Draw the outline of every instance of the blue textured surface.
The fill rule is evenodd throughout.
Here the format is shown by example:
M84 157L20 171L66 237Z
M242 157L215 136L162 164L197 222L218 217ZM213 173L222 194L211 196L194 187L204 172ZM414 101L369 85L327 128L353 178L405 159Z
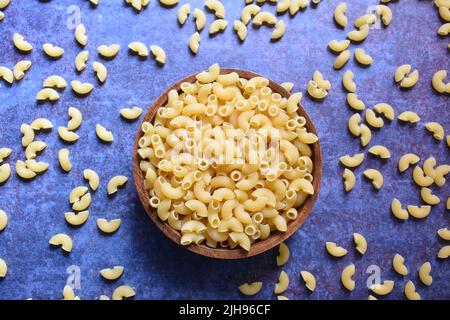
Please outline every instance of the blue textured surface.
M439 69L449 69L448 40L437 37L436 30L442 23L431 1L404 0L390 4L395 18L389 27L371 31L368 39L361 45L376 61L370 68L361 68L352 61L341 71L333 71L332 64L335 56L326 49L329 39L343 39L351 27L342 30L333 25L332 12L340 0L327 0L292 17L282 16L288 27L285 36L277 43L269 42L271 29L250 27L247 40L241 45L232 30L232 20L239 17L244 1L225 1L229 25L225 33L210 38L204 30L199 54L194 58L188 50L187 41L194 28L191 16L183 29L178 26L175 9L164 9L155 0L138 15L121 0L102 0L95 10L84 0L46 2L23 0L16 0L5 10L6 18L0 24L0 64L10 67L23 58L33 60L33 66L22 81L10 87L0 86L0 147L11 147L15 152L6 162L12 163L25 157L20 144L20 125L41 117L48 117L56 127L68 123L68 106L76 106L83 112L84 122L78 132L82 139L69 147L75 167L68 175L61 172L57 159L58 149L64 146L54 131L37 135L49 146L39 159L51 163L48 172L28 183L14 176L0 188L0 207L9 213L11 223L0 236L0 256L8 262L9 274L0 284L0 299L59 299L67 279L66 267L78 265L81 271L81 289L75 292L83 299L93 299L102 294L110 295L116 286L127 283L137 289L137 299L239 299L238 285L247 281L264 281L264 286L257 298L274 299L273 287L281 270L275 266L276 249L251 259L236 261L217 261L192 254L165 238L146 216L138 200L132 181L111 200L106 196L106 181L117 173L132 177L131 162L132 143L139 124L122 121L118 112L121 107L136 105L147 107L169 85L184 76L206 68L217 61L221 66L252 70L278 81L293 81L297 90L303 90L316 68L332 81L333 89L322 104L304 97L303 105L314 121L319 133L323 150L324 166L321 193L310 217L299 231L288 241L293 256L284 268L291 277L291 284L285 295L292 299L367 299L366 268L372 264L380 266L383 279L396 280L395 290L385 299L403 299L403 285L411 278L424 299L450 299L450 262L436 260L436 252L445 243L436 236L437 229L449 226L449 213L445 211L445 200L450 195L448 185L434 190L442 200L425 220L395 221L388 208L394 195L406 204L420 204L419 189L411 182L410 171L400 175L396 169L397 159L406 152L416 152L423 158L434 155L439 164L449 160L449 150L444 143L436 143L423 127L426 121L439 121L450 131L448 96L435 94L430 85L432 74ZM368 106L381 102L391 103L398 113L407 110L416 111L423 119L416 126L400 125L396 120L375 133L371 144L383 144L391 150L393 157L385 163L370 156L357 171L357 184L352 192L344 194L338 156L362 151L359 141L351 137L346 128L347 120L352 113L347 106L340 80L345 70L354 70L359 95ZM90 63L98 58L95 50L100 44L120 43L123 49L115 60L105 62L110 74L106 84L96 87L89 97L80 100L67 88L58 103L38 105L34 98L44 79L51 74L60 74L68 80L77 79L96 82L91 66L78 76L72 62L80 49L75 44L72 31L66 27L68 5L78 6L89 37ZM82 228L71 228L64 222L64 212L69 211L68 195L72 188L83 183L82 170L88 167L99 172L102 182L90 208L91 217ZM151 58L144 61L128 54L126 47L133 40L162 46L168 54L167 65L159 68ZM397 65L409 63L420 70L421 80L411 91L401 91L393 82L392 77ZM63 255L60 249L51 249L47 240L56 232L66 232L74 238L74 251L69 255ZM123 219L121 229L111 237L100 234L94 221L99 217ZM350 293L341 287L339 280L342 268L352 262L356 264L356 289ZM377 193L361 175L366 167L380 168L385 178L384 188ZM98 270L114 265L124 265L125 273L117 283L108 283L100 278ZM22 33L35 47L31 55L23 55L15 51L11 40L14 32ZM56 62L45 58L40 47L47 41L65 48L65 56ZM325 252L324 241L334 241L350 250L344 259L332 259ZM365 13L368 6L379 1L348 1L349 22ZM433 284L430 289L420 284L417 277L418 268L426 261L431 261ZM111 145L100 144L95 135L96 122L113 129L115 140ZM395 274L391 266L392 257L398 252L405 257L410 274L404 278ZM361 258L353 249L352 232L360 232L368 239L368 253ZM300 278L300 270L310 270L318 280L317 291L309 295ZM203 5L203 1L189 1L192 8ZM266 3L263 8L274 12L275 6Z

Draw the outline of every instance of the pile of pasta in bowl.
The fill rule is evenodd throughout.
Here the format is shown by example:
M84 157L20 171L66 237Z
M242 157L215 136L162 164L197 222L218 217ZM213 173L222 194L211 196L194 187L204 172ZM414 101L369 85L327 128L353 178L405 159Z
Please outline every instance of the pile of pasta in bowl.
M259 76L246 79L237 72L224 72L217 63L206 70L196 75L194 81L181 83L178 90L169 90L163 105L153 112L152 120L142 122L137 148L138 165L143 177L143 185L148 202L159 219L179 232L181 245L202 244L212 248L242 248L248 252L255 241L268 239L274 233L287 231L290 223L298 218L298 209L315 191L313 184L314 155L310 146L318 141L317 135L306 130L306 118L297 114L302 93L295 93L285 97L269 88L269 79Z

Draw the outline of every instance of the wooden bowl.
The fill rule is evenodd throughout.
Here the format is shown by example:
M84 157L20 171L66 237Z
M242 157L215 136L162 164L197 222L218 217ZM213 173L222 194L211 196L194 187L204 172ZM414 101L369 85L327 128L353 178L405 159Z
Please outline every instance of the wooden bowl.
M308 196L307 200L298 208L298 218L288 223L287 232L272 232L269 238L253 243L249 252L237 247L235 249L223 248L213 248L209 247L205 244L184 246L188 250L204 256L220 259L237 259L249 257L262 253L273 248L294 234L299 227L303 224L310 213L317 198L319 192L322 173L322 157L320 144L317 142L311 145L313 155L312 158L314 165L312 174L314 178L313 183L315 192L313 196ZM181 233L159 219L154 208L150 207L148 193L144 187L144 173L140 170L138 152L138 141L144 135L140 126L136 137L133 150L133 173L135 183L140 200L147 214L160 230L169 238L176 243L180 245ZM157 109L166 105L168 92L173 89L180 91L180 87L181 83L186 82L194 83L196 79L194 74L177 82L167 89L159 96L146 113L142 121L153 122ZM221 69L221 74L226 74L232 72L238 73L241 78L249 79L260 75L249 71L234 69ZM310 118L304 109L300 106L297 113L305 118L307 131L317 135L316 130ZM275 92L277 92L287 99L291 95L277 83L269 79L269 87Z

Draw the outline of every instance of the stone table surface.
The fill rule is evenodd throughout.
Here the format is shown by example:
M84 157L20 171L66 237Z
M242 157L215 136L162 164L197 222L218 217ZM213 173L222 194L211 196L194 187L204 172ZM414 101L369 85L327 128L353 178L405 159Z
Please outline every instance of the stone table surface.
M95 299L104 294L110 296L118 285L127 284L136 288L136 299L242 299L237 287L243 282L261 281L265 284L256 298L274 299L273 289L281 269L275 265L276 249L249 259L234 261L212 260L189 252L165 238L146 215L138 199L132 179L113 199L106 196L106 183L112 176L120 174L132 177L132 142L140 124L123 121L119 115L120 108L135 105L147 108L166 87L184 76L204 69L216 62L225 67L248 69L280 82L293 81L296 90L304 91L315 70L320 70L334 85L324 102L313 101L305 94L302 103L317 127L323 151L324 168L320 194L311 215L301 229L287 241L292 256L283 269L290 275L291 283L285 295L292 299L367 299L369 292L366 282L379 271L382 280L395 279L395 289L386 299L404 299L403 286L412 279L423 299L450 299L450 275L449 260L437 260L437 251L446 244L436 236L437 229L450 226L444 203L450 194L448 186L431 189L442 199L426 219L400 222L390 214L390 201L396 196L403 204L421 204L420 189L411 181L411 170L400 175L396 163L403 153L415 152L423 159L433 155L439 164L449 162L449 149L444 142L437 143L423 127L427 121L438 121L450 131L449 96L435 94L431 86L431 77L439 69L449 70L448 38L439 37L436 32L442 22L432 1L405 0L389 3L394 17L390 27L374 26L366 41L359 45L373 57L374 64L364 69L351 60L340 72L332 69L335 55L326 49L329 40L344 39L354 19L374 8L378 1L347 1L349 24L345 30L337 28L333 20L333 11L340 0L326 0L291 17L287 14L279 17L288 25L285 36L278 42L270 42L271 29L264 26L258 29L249 26L248 38L241 44L234 33L232 21L239 18L244 1L224 1L229 24L225 32L210 38L204 29L199 54L193 57L186 44L195 27L191 15L186 25L180 28L176 20L177 8L162 8L156 0L140 13L136 13L121 0L102 0L96 9L83 0L60 1L13 0L0 23L0 65L11 67L20 59L30 59L34 64L23 80L10 86L0 83L0 147L11 147L14 153L4 162L12 164L24 157L21 142L20 125L45 116L57 127L67 125L67 107L76 106L83 112L84 121L78 132L80 141L68 146L58 138L56 129L48 133L40 133L37 137L49 146L39 159L50 163L49 171L29 182L21 181L14 172L10 180L0 187L0 208L9 213L9 225L0 235L0 255L9 265L8 277L0 281L0 299L60 299L67 280L80 280L75 291L82 299ZM339 156L366 151L345 127L352 112L346 105L341 78L346 69L354 71L360 97L369 108L380 101L392 104L398 114L406 110L416 111L422 119L417 125L402 125L396 120L373 132L371 145L382 144L391 150L392 158L384 162L370 156L355 170L357 181L354 190L347 194L343 190ZM64 212L70 211L68 196L73 187L84 184L82 170L89 167L97 171L101 178L100 189L94 194L88 222L80 228L72 228L64 222ZM61 99L55 104L36 104L35 97L45 78L53 74L61 75L69 81L75 79L96 83L94 92L81 100L68 88L61 92ZM141 60L129 54L125 48L131 40L160 45L167 51L167 63L162 68L151 58ZM80 20L86 25L90 55L87 70L78 75L74 69L74 58L80 50L73 38L73 26ZM407 62L420 71L420 80L414 89L403 91L392 81L396 67ZM48 245L49 238L60 231L73 236L74 248L69 256ZM356 290L348 293L340 284L340 271L350 263L356 264ZM106 237L96 227L96 218L122 218L122 225L116 234ZM383 188L376 192L361 173L368 167L381 169L385 180ZM104 61L97 56L96 49L100 44L119 43L123 48L114 60ZM122 264L126 271L118 281L111 283L100 278L99 269ZM34 46L32 53L25 55L15 51L12 41L14 31L23 34ZM58 150L64 146L70 150L74 168L69 174L62 173L57 160ZM48 41L66 49L63 59L52 61L44 56L41 47ZM99 59L108 67L109 77L103 86L97 85L91 63ZM334 241L350 251L343 259L332 259L324 249L325 241ZM96 138L94 126L99 123L113 130L115 141L106 146ZM431 261L433 285L429 288L419 283L418 268L426 261ZM409 272L405 277L397 275L390 265L396 252L405 257ZM363 233L368 242L368 251L363 257L355 251L352 239L353 232ZM300 270L309 270L317 277L317 290L309 294L300 277ZM203 7L203 1L191 1L191 8ZM263 4L264 10L275 12L275 5ZM207 13L208 24L215 18Z

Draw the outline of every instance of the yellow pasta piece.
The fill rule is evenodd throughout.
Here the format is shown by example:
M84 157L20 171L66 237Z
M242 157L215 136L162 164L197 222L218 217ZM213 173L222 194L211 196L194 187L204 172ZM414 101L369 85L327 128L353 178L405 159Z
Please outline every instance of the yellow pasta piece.
M239 291L243 294L248 296L252 296L255 295L261 290L262 286L262 282L255 282L251 283L243 283L243 284L239 286Z
M75 39L78 43L79 45L83 46L83 47L87 45L88 39L86 32L85 26L81 23L82 24L78 24L75 29Z
M289 285L289 278L288 274L284 271L281 271L280 275L279 276L277 284L275 286L274 293L278 295L279 294L281 294L286 291Z
M394 270L399 274L403 276L405 276L408 274L408 270L404 263L404 259L401 255L397 253L394 257L392 262Z
M350 43L350 40L345 39L343 40L332 40L328 42L328 46L330 50L334 52L339 53L345 50L349 47Z
M357 30L350 31L347 35L348 38L352 41L357 42L361 42L365 40L368 36L370 28L369 28L368 24L364 24Z
M333 66L334 68L338 70L342 68L346 65L349 60L351 56L351 54L350 50L346 49L347 50L342 51L335 60Z
M62 57L64 53L64 49L61 48L50 43L45 43L43 46L43 50L46 55L54 59L58 59Z
M115 289L112 296L112 300L122 300L125 298L130 298L136 295L136 293L134 289L126 285L122 285Z
M204 12L201 9L195 8L193 13L195 21L197 31L201 31L204 27L206 24L206 16Z
M219 19L223 19L225 16L225 9L222 3L218 0L206 0L205 3L205 7L214 12L215 16Z
M128 47L131 51L135 53L139 56L144 58L148 57L149 52L148 51L148 47L147 49L146 45L141 42L135 41L137 42L133 42L129 43Z
M431 211L431 206L427 205L417 206L412 205L408 205L407 208L409 214L417 219L422 219L427 217Z
M290 256L290 252L288 247L284 242L279 245L279 253L276 259L277 263L277 266L282 266L288 262Z
M97 124L96 127L96 133L98 138L104 142L111 142L114 140L112 132L107 130L106 128L99 124Z
M346 192L348 192L353 189L354 186L356 182L356 179L354 173L350 170L346 168L345 167L343 174L344 184L344 188Z
M417 114L417 113L410 111L404 111L406 112L402 112L398 117L399 120L406 122L415 123L419 121L420 121L420 117Z
M435 195L433 195L431 189L424 187L422 187L421 190L421 197L424 202L431 205L436 205L441 202L440 201L439 197L438 197Z
M73 247L73 242L70 236L67 235L63 233L58 233L51 237L51 239L49 241L50 244L56 246L61 246L62 249L67 252L71 252Z
M39 91L36 96L36 100L41 101L51 101L53 102L59 100L60 97L57 91L51 88L44 88Z
M85 223L87 220L89 216L89 211L82 211L77 213L71 212L67 212L64 214L66 222L74 226L79 226Z
M30 52L33 48L33 46L28 42L26 40L24 36L18 33L14 33L13 37L13 41L14 45L19 51L24 52Z
M367 169L363 172L366 177L372 181L372 184L375 189L381 189L383 185L383 176L378 170L374 169Z
M359 111L361 111L365 109L365 105L363 101L359 99L357 95L353 93L348 93L347 96L347 104L353 109Z
M416 289L412 281L410 279L406 284L404 290L405 296L406 296L408 300L419 300L421 299L420 295L416 292Z
M120 176L115 176L109 180L107 187L108 195L111 195L117 192L118 191L118 187L124 186L128 180L129 179L125 176L118 175Z
M345 28L348 22L348 20L346 16L347 6L344 2L337 5L334 11L334 19L338 25L344 28Z
M395 118L395 112L391 105L390 105L386 103L379 103L374 106L374 110L378 113L381 114L387 119L391 121Z
M430 275L431 271L431 266L430 262L426 262L420 267L419 272L419 278L424 285L429 286L432 284L433 280L432 276Z
M313 293L316 287L316 280L313 274L307 271L301 271L301 275L307 289L311 291Z
M5 278L7 274L8 268L6 262L1 257L0 260L0 278Z
M449 245L442 247L438 252L438 258L442 259L446 259L450 257L450 245Z
M387 148L381 145L375 145L368 149L369 153L370 153L381 158L382 159L387 159L391 157L391 153L390 152Z
M444 240L450 241L450 229L446 228L442 228L437 231L439 232L437 232L440 237ZM1 227L0 229L1 231Z
M94 87L93 86L93 85L87 82L83 83L77 80L72 80L71 83L72 90L79 95L83 95L82 96L90 94Z
M365 66L370 65L373 63L373 58L365 52L365 50L360 48L356 48L358 49L355 49L354 56L357 62Z
M444 139L445 133L443 126L437 122L429 122L425 124L425 128L430 132L433 133L433 138L439 141L440 141Z
M190 13L190 5L188 2L180 7L177 14L177 18L180 25L184 25Z
M381 296L389 294L393 289L394 287L394 281L390 280L386 280L381 283L373 285L370 288L371 291L378 295L382 295Z
M350 264L344 268L341 274L341 281L342 285L348 290L352 292L355 287L355 282L352 278L355 273L355 266L354 264Z
M366 253L367 249L367 243L366 239L362 235L358 233L354 233L353 236L354 241L356 245L356 250L362 255L364 255Z
M102 56L106 58L113 58L119 53L120 49L120 45L118 44L112 44L110 45L100 45L97 49L98 53Z
M345 166L351 168L357 167L358 166L363 162L364 158L364 153L358 153L360 154L356 154L353 156L347 155L340 157L340 162Z
M326 244L325 244L327 252L331 255L335 257L342 257L346 255L348 251L342 247L336 245L336 243L332 242L326 242Z
M13 74L16 81L22 80L25 75L25 72L29 70L30 69L32 64L31 61L27 60L22 60L17 63L16 64L13 69Z
M106 67L101 63L97 61L96 61L94 62L93 63L93 69L96 75L98 80L102 83L104 83L105 82L108 75L108 71Z
M97 225L100 230L105 233L110 234L114 233L115 232L118 230L121 224L121 219L113 219L109 221L103 218L99 218L101 219L97 219Z
M14 80L14 75L12 70L4 66L0 66L0 79L2 79L9 84L12 84Z
M4 230L6 228L8 221L8 217L5 211L4 211L0 209L0 232Z

